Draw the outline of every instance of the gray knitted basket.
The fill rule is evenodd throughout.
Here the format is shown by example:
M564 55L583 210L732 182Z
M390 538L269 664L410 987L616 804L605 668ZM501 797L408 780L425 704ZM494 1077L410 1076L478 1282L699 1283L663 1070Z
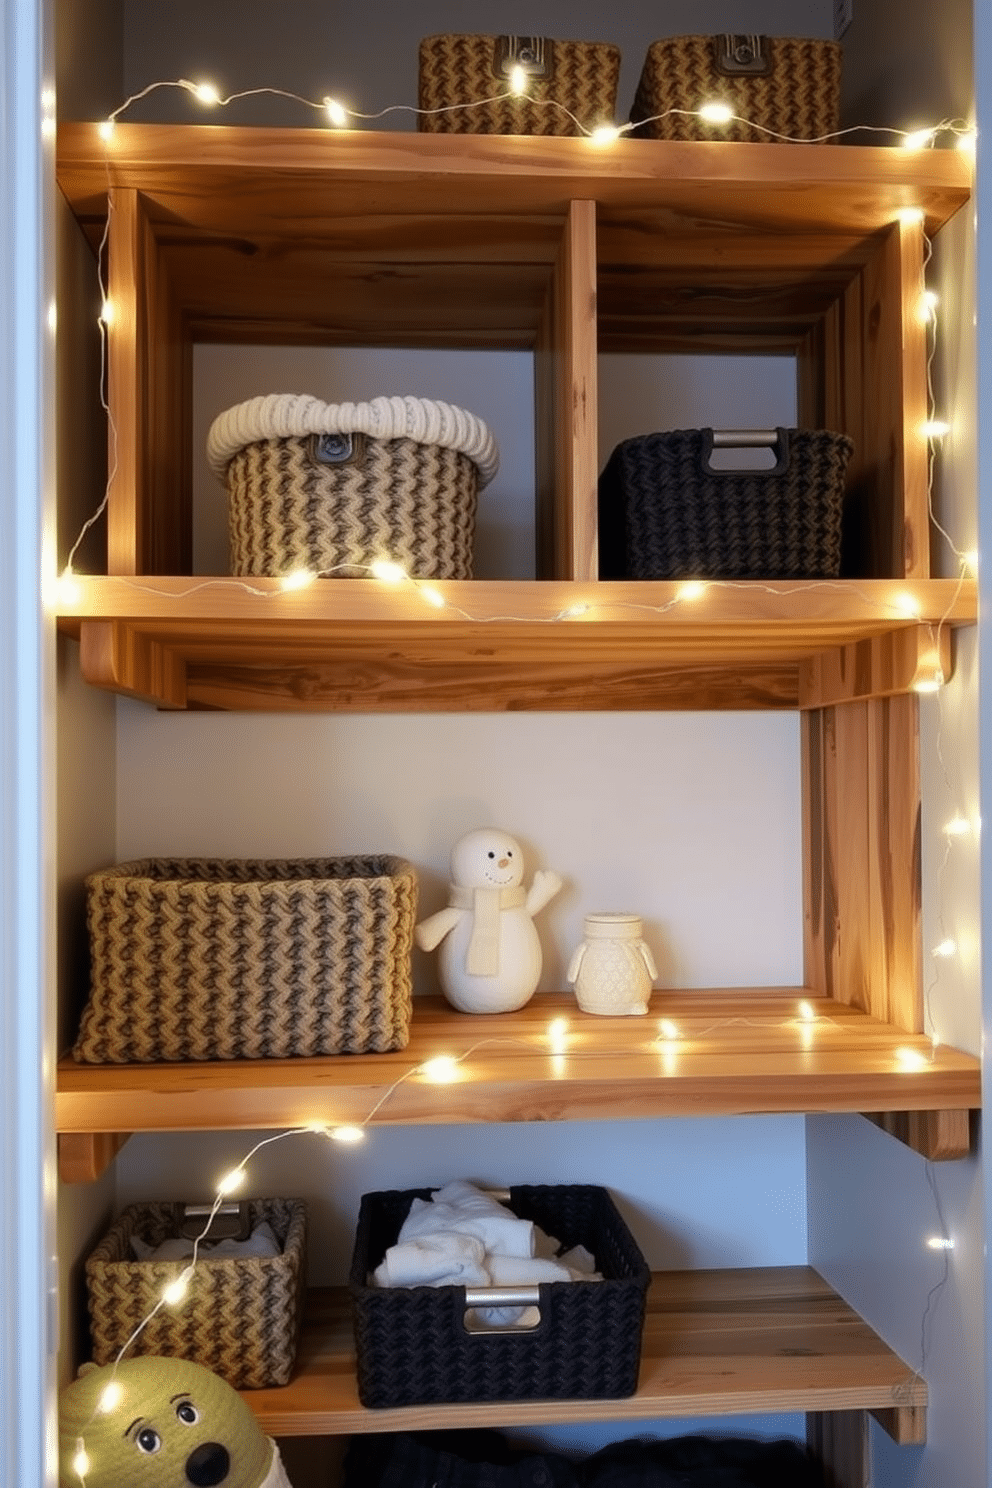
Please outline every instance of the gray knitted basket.
M213 1259L201 1252L181 1306L160 1308L131 1344L128 1353L184 1357L212 1370L238 1390L287 1384L295 1362L302 1317L306 1282L306 1208L301 1200L263 1199L248 1202L252 1225L267 1220L283 1248L280 1256ZM175 1204L154 1202L129 1205L87 1259L85 1266L93 1361L109 1365L189 1262L136 1260L131 1249L132 1234L155 1246L175 1233Z
M277 1058L398 1050L408 1042L412 991L411 962L417 886L412 865L394 856L371 856L308 860L140 860L92 874L86 882L91 954L91 991L73 1053L80 1062L101 1063Z

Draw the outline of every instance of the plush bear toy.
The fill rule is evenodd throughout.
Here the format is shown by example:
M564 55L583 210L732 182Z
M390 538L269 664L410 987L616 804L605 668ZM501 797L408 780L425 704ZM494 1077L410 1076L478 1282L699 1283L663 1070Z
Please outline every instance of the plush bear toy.
M86 1365L60 1395L60 1488L290 1488L275 1442L265 1435L244 1399L218 1375L195 1362L149 1355L134 1357L103 1367Z

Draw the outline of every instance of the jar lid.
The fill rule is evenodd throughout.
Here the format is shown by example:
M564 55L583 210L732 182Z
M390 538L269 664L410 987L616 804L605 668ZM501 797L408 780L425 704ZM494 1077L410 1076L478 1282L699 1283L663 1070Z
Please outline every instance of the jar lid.
M587 936L593 938L624 938L635 939L640 938L642 931L642 918L634 913L616 912L593 912L584 916L584 929Z

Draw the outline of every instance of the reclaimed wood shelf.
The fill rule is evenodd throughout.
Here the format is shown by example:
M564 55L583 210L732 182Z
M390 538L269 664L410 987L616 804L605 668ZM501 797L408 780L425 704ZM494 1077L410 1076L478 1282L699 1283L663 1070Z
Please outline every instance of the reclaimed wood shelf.
M285 591L275 579L91 577L73 580L71 605L61 601L60 628L80 639L82 675L95 685L171 708L374 711L720 708L820 708L834 703L906 693L952 671L951 630L977 618L974 580L712 583L694 598L683 598L684 586L675 583L450 581L429 586L445 603L441 609L427 601L416 582L320 579L303 590Z
M735 1270L655 1272L648 1295L639 1382L635 1396L619 1400L523 1401L369 1410L358 1402L350 1303L346 1289L323 1289L310 1292L295 1375L287 1386L242 1392L265 1432L273 1437L578 1422L802 1411L821 1412L869 1410L898 1443L925 1441L927 1385L920 1375L901 1360L812 1268L799 1266Z
M979 1059L893 1028L851 1007L798 988L657 992L646 1017L612 1018L583 1014L568 994L540 994L518 1013L465 1017L434 996L415 999L410 1042L401 1053L304 1059L131 1065L85 1065L63 1056L57 1071L56 1119L64 1178L92 1179L107 1148L102 1134L201 1129L265 1129L325 1124L361 1125L375 1108L375 1124L430 1124L627 1119L670 1116L719 1116L779 1112L912 1112L933 1119L933 1157L959 1156L970 1148L968 1114L981 1105ZM457 1063L439 1073L424 1065L445 1055ZM559 1017L568 1020L565 1031L551 1026Z

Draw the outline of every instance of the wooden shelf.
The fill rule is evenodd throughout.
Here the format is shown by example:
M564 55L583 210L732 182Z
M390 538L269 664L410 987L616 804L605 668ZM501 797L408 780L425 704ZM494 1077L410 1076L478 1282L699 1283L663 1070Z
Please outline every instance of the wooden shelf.
M285 1387L243 1392L264 1430L274 1436L518 1425L802 1411L869 1410L899 1443L924 1442L928 1388L923 1379L895 1355L868 1326L810 1267L655 1273L649 1293L639 1383L635 1396L622 1400L530 1401L370 1410L358 1403L350 1304L346 1289L312 1291L294 1379Z
M84 1165L100 1134L140 1131L284 1128L313 1123L360 1124L382 1100L373 1120L378 1124L428 1124L625 1119L665 1116L717 1116L780 1112L917 1112L948 1116L951 1150L935 1151L935 1156L958 1156L968 1149L968 1112L981 1106L979 1059L890 1027L843 1003L817 997L800 987L655 993L647 1018L605 1018L581 1013L568 994L541 994L518 1013L471 1017L453 1012L441 998L416 998L410 1043L402 1053L306 1059L108 1066L82 1065L66 1055L57 1066L56 1127L66 1139L64 1177L91 1177ZM439 1055L466 1056L445 1082L415 1071ZM562 1015L569 1020L564 1053L551 1052L548 1024ZM660 1018L676 1023L679 1039L657 1043ZM809 1001L816 1021L804 1020L799 1003Z
M807 708L910 691L939 668L951 675L951 627L976 620L976 583L951 580L713 583L699 599L683 600L677 583L449 582L432 585L447 601L441 610L430 605L413 582L393 586L370 580L320 580L305 590L284 592L272 578L79 578L71 605L62 604L59 626L81 640L83 675L92 684L175 708L378 711L718 708Z

